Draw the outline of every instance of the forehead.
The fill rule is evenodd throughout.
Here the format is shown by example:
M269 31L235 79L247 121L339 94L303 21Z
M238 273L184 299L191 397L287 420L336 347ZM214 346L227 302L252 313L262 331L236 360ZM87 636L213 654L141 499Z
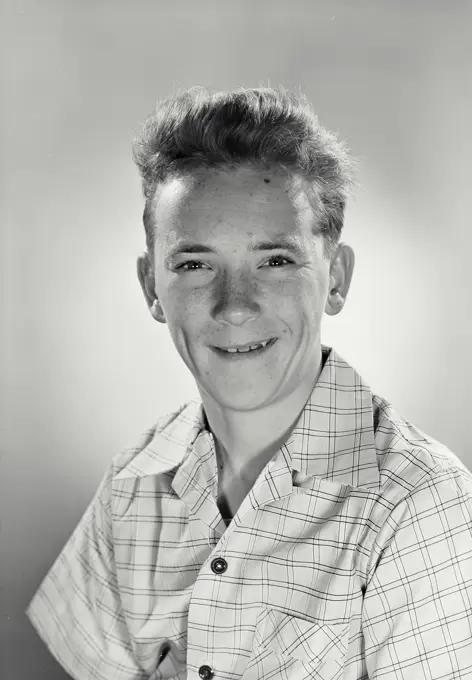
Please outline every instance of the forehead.
M300 233L311 226L313 214L300 182L283 174L243 167L232 171L210 170L201 170L183 178L172 179L159 189L155 202L155 211L157 230L156 239L168 243L181 237L204 238L222 238L233 232L246 236L263 234L267 237L272 232Z

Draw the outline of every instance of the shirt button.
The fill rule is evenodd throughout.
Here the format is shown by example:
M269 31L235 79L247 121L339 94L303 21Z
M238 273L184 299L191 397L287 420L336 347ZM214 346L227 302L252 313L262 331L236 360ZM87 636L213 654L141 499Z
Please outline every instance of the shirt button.
M210 666L206 665L202 665L199 669L199 677L203 679L204 680L210 680L214 677L214 673Z
M217 558L212 561L211 566L212 571L216 574L221 574L225 572L228 566L226 560L222 558Z

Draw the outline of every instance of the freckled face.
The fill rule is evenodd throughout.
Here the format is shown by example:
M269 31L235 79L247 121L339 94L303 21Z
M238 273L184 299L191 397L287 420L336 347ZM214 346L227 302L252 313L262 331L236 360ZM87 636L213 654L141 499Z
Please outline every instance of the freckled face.
M248 169L229 172L203 171L188 180L176 179L168 183L160 190L155 207L156 234L154 264L156 291L177 350L194 377L201 394L223 407L238 410L256 409L288 397L299 389L303 379L315 377L320 347L320 328L329 288L329 261L324 255L322 237L312 235L312 214L304 199L291 198L285 187L286 178ZM268 340L269 344L261 350L235 354L223 350L261 343Z

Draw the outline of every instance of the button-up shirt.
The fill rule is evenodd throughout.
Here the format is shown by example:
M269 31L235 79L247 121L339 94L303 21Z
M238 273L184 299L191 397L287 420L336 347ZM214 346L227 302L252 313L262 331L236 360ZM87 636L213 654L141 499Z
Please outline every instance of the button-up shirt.
M243 680L285 679L352 680L368 679L441 680L472 679L472 474L452 452L401 417L386 400L374 395L358 373L332 349L324 347L325 365L293 432L261 472L227 528L217 506L218 474L213 436L205 428L205 415L201 401L190 401L175 412L162 417L141 438L138 444L114 457L88 509L31 602L26 614L49 648L68 673L77 680L202 679Z

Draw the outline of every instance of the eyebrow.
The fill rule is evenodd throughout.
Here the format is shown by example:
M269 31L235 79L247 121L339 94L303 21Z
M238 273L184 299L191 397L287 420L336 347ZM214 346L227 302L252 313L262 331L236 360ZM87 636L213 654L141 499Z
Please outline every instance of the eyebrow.
M279 236L273 241L264 241L256 243L252 246L251 251L257 251L288 250L298 255L303 254L297 238L284 234ZM187 254L216 253L214 249L208 246L190 241L182 241L170 250L169 257L174 257L179 254L183 253Z

